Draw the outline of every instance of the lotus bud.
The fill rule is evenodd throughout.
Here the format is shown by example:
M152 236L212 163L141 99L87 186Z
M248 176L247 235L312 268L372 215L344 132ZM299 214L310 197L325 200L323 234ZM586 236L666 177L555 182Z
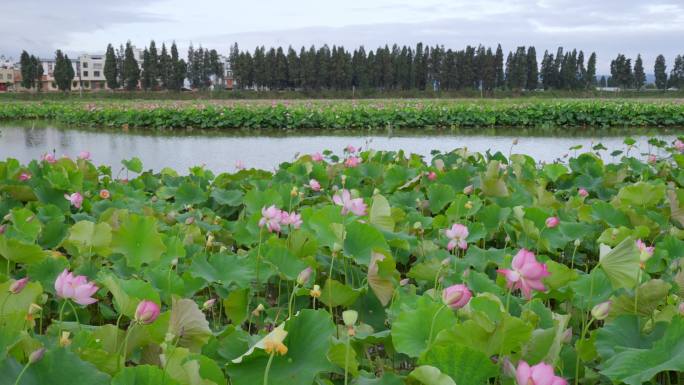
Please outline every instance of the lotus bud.
M448 267L450 263L450 257L446 257L448 258L444 258L441 262L441 265L444 267Z
M321 295L321 289L319 285L315 284L310 292L310 296L314 298L319 298Z
M504 374L506 377L515 378L516 376L516 368L507 356L503 360L503 370Z
M466 285L460 284L456 284L451 286L444 289L442 293L442 300L444 304L455 310L463 307L471 300L472 294Z
M9 287L9 292L13 294L19 294L24 288L28 282L29 279L30 278L26 277L18 280L15 280Z
M599 320L603 320L607 318L611 310L612 302L609 300L598 304L592 308L591 313L591 314L595 319Z
M4 221L10 221L12 218L12 213L9 213L7 214L3 217Z
M561 342L567 344L571 342L573 333L572 332L572 328L567 328L563 333Z
M43 357L45 353L46 349L44 348L39 348L31 353L29 356L29 362L30 364L34 364L41 360Z
M579 247L581 243L580 239L576 239L574 242L574 246L577 247Z
M463 189L463 193L467 195L473 194L474 188L472 184L467 186Z
M68 331L62 331L59 341L59 345L62 347L66 347L70 345L71 343L70 336L70 332Z
M513 145L517 145L519 141L519 139L517 138L515 138L512 143Z
M551 216L553 217L548 217L545 222L546 227L549 228L554 228L558 226L560 222L559 218L555 216Z
M428 180L432 181L436 180L437 176L437 175L434 171L430 171L428 174Z
M305 268L307 269L302 270L299 274L297 278L297 282L300 286L304 286L309 280L311 276L313 271L310 267Z
M172 258L171 265L174 267L178 265L179 260L178 258L174 258L173 260Z
M6 230L6 225L0 225L0 234L4 234Z
M299 192L297 186L293 186L290 192L290 196L293 197L297 197Z
M191 216L191 217L186 218L185 223L186 225L190 225L194 223L195 219L195 218Z
M464 204L464 208L468 210L471 210L473 207L473 205L472 201L468 201Z
M404 286L408 284L410 282L409 278L405 278L401 280L400 280L399 284L401 285L399 286Z
M34 303L29 304L28 313L30 315L35 315L41 312L42 311L42 307Z
M678 308L680 315L684 316L684 302L681 302L678 307Z
M206 300L203 304L202 308L204 309L202 310L207 310L213 307L216 301L215 297L210 299Z
M264 305L260 303L252 312L253 315L258 317L265 309Z
M142 300L138 305L135 312L135 321L142 324L150 324L154 322L159 316L160 312L160 307L155 303L151 301L147 300Z
M352 327L357 322L358 316L358 312L354 310L345 310L342 315L344 323L347 327Z

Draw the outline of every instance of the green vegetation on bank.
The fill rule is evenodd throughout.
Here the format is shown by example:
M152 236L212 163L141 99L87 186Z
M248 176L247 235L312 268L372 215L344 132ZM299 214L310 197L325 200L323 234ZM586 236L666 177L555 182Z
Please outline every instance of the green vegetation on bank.
M465 102L437 103L419 101L393 102L379 100L365 103L346 102L296 103L237 103L225 105L217 104L131 103L60 103L56 102L30 103L13 102L0 104L0 120L51 119L69 125L153 128L211 128L224 129L247 128L293 129L424 128L487 127L597 127L684 126L684 104L659 102L608 101L588 100L558 101L535 101L527 103L491 102L487 103Z
M147 172L139 159L124 160L120 169L92 164L85 150L75 159L48 154L25 165L11 158L0 163L0 384L34 385L215 385L410 384L414 385L551 384L676 384L684 371L684 142L667 143L652 137L647 148L636 149L628 138L615 163L606 164L597 153L582 153L563 162L540 165L530 156L470 153L463 149L437 154L430 161L405 153L347 148L342 155L324 151L281 164L274 172L253 169L219 174L194 166L186 176L170 169Z

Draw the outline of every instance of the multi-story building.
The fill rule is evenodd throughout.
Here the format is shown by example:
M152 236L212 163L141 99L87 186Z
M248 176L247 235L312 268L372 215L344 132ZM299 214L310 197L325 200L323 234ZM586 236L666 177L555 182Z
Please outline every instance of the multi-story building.
M13 67L0 66L0 92L6 92L14 89L14 71Z
M55 63L56 63L54 58L47 59L43 58L44 59L40 59L41 64L43 67L43 75L41 81L42 85L41 90L44 91L59 91L54 76ZM80 64L79 60L71 60L72 67L75 75L71 85L71 91L77 91L81 89L81 84L79 80L80 68Z
M106 88L106 80L104 74L104 65L105 59L104 55L98 54L84 54L79 57L80 73L75 76L79 78L80 85L83 90L101 90Z

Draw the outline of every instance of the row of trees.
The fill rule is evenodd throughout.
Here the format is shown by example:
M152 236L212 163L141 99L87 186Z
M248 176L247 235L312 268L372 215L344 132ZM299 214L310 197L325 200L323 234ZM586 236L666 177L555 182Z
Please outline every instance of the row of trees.
M145 47L142 53L142 59L140 63L130 41L116 49L109 43L105 56L104 74L107 85L110 89L117 89L122 87L128 90L136 90L139 83L144 90L155 90L164 89L178 91L182 88L187 70L186 62L180 58L176 44L172 42L169 53L164 43L159 54L155 42L151 41L149 47Z
M329 89L372 88L388 90L431 89L451 90L474 89L492 90L496 88L523 89L535 89L539 87L559 89L584 89L596 83L596 55L592 53L585 68L583 52L574 50L566 53L560 47L555 55L545 52L540 72L535 47L519 47L513 52L509 52L504 65L504 54L500 45L494 50L490 47L481 46L468 46L462 50L446 49L442 46L429 47L419 43L415 47L402 46L380 47L367 53L363 46L353 51L348 51L343 46L302 47L299 52L290 47L286 51L281 47L267 49L261 45L252 52L240 50L236 43L230 50L230 60L235 80L239 88L274 89Z
M580 90L598 85L640 89L646 84L646 77L641 54L634 61L621 54L611 61L611 77L596 81L596 53L591 53L586 61L584 51L566 51L560 46L554 54L546 50L539 65L535 46L519 47L505 56L501 47L469 46L462 50L446 49L442 46L429 47L419 43L414 47L393 45L366 51L364 46L349 52L343 46L302 47L298 52L291 47L286 50L281 47L257 47L253 52L240 50L237 43L230 48L229 59L237 88L258 89L348 90L352 88L390 90L451 90L480 89L487 91L498 89L522 90L547 89ZM163 43L159 53L153 40L138 56L130 41L116 49L109 43L105 57L104 74L108 88L134 90L140 85L145 90L181 90L186 77L193 88L204 89L223 81L224 67L217 50L189 47L186 61L180 58L175 41L168 50ZM684 58L678 54L668 77L666 61L662 54L656 58L654 69L656 87L660 89L671 87L684 88ZM21 56L22 86L26 88L40 87L43 68L38 58L24 51ZM74 75L69 57L57 50L54 74L56 85L63 90L68 90Z
M29 55L28 51L23 51L20 57L20 70L22 78L21 81L21 86L28 89L36 87L40 91L42 88L42 84L41 79L44 72L43 67L39 59L33 55Z

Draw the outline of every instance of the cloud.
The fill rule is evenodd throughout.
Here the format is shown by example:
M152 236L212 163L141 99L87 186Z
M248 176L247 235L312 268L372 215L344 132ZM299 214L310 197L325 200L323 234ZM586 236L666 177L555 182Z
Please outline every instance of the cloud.
M327 43L353 48L362 45L371 48L395 43L412 45L420 41L433 45L438 44L457 49L481 43L492 47L500 42L506 51L521 45L535 45L540 56L545 50L554 51L560 46L598 52L599 71L608 71L610 59L620 52L632 57L641 52L647 69L651 67L656 55L663 53L670 63L681 47L680 38L684 30L684 5L680 1L654 0L647 2L631 0L484 0L475 2L463 0L423 0L419 2L403 0L346 0L342 2L307 0L263 0L248 2L227 2L223 0L158 0L154 1L122 0L106 5L97 1L71 0L56 2L52 0L4 0L11 16L0 25L0 53L15 55L22 49L35 50L42 54L51 54L57 46L73 51L103 51L109 41L116 44L132 39L135 44L142 45L154 38L158 43L176 40L183 51L190 42L227 53L229 46L236 41L241 47L252 49L258 45L306 46Z

